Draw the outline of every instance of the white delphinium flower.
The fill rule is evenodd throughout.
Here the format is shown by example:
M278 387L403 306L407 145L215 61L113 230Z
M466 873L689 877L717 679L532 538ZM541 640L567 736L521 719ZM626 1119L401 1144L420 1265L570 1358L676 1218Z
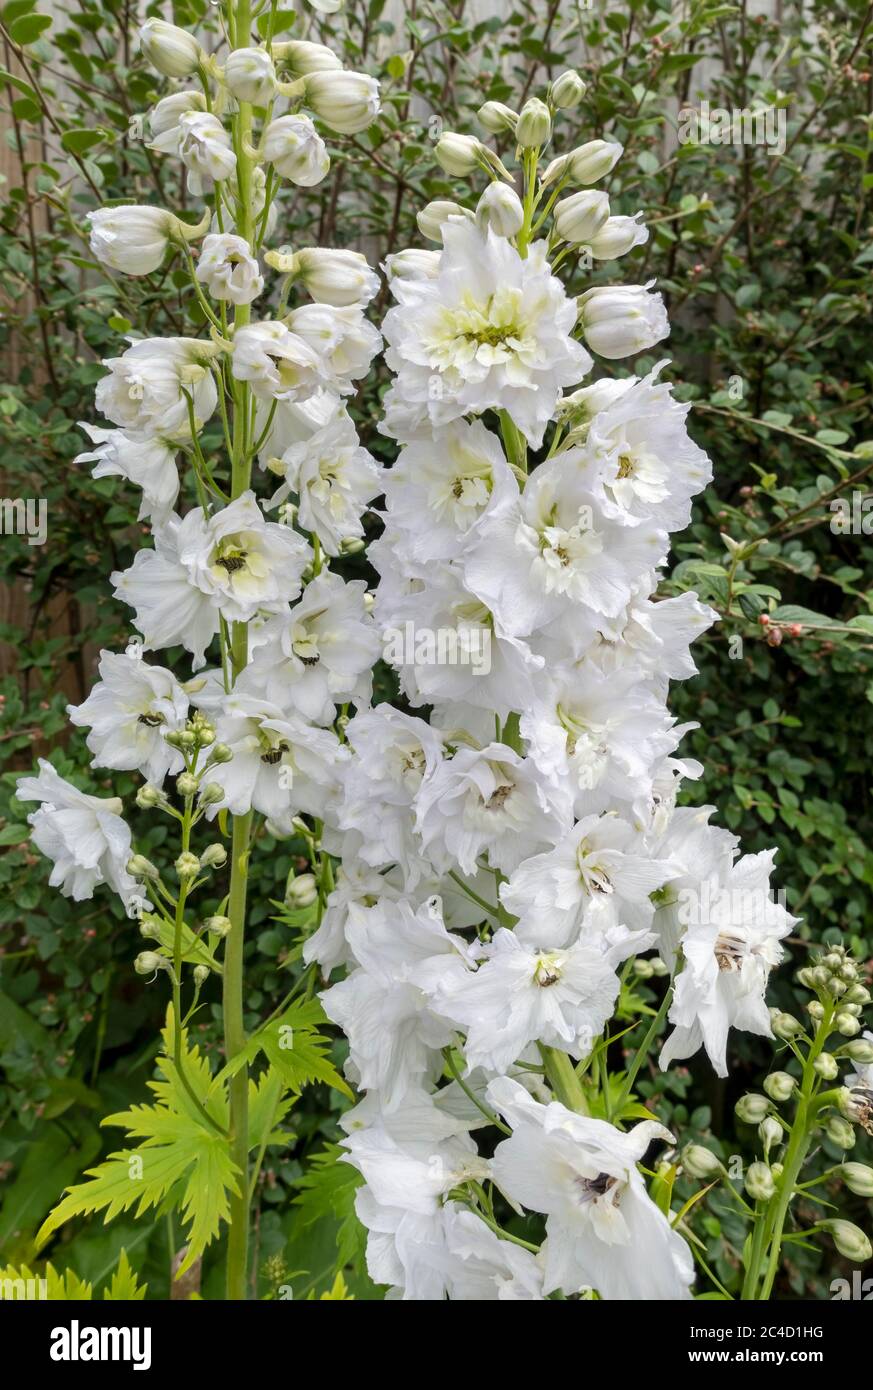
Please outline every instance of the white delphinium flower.
M313 726L296 714L252 695L232 691L226 698L216 724L216 740L229 746L233 755L230 760L210 768L209 778L223 788L224 798L210 807L210 817L225 807L233 815L246 815L251 809L260 812L285 833L291 834L293 818L301 812L323 818L330 797L335 794L340 765L349 755L332 730Z
M225 84L237 101L250 103L256 106L267 107L276 90L276 74L270 54L263 48L253 47L241 47L230 51L224 63L223 76Z
M266 521L253 493L248 491L207 519L200 508L193 509L184 518L179 529L179 554L193 584L213 601L228 622L248 622L258 609L293 600L300 594L303 571L311 558L311 550L302 536L285 526Z
M648 1195L638 1167L653 1139L672 1141L671 1133L655 1121L643 1121L626 1134L604 1121L575 1114L556 1101L545 1107L532 1099L520 1084L503 1076L490 1083L487 1098L513 1128L512 1135L497 1146L493 1161L494 1181L511 1201L546 1215L547 1240L541 1252L545 1268L544 1292L575 1293L585 1286L595 1288L604 1299L645 1300L688 1299L694 1264L687 1244Z
M506 514L519 497L518 484L505 458L499 439L480 422L457 421L403 447L396 462L384 475L388 530L395 548L408 555L410 562L425 564L433 560L458 558L465 542L473 540L486 521Z
M502 903L519 921L515 934L528 945L564 947L581 938L587 940L606 929L621 924L638 931L650 929L655 908L650 896L677 873L668 862L647 857L641 834L626 821L613 814L585 817L551 850L525 860L499 889Z
M268 163L272 164L279 174L297 186L312 187L322 182L329 172L330 161L325 145L308 116L300 114L282 116L270 122L264 131L263 142L263 156Z
M615 966L652 943L653 937L644 931L633 933L615 927L593 942L580 941L564 947L539 947L527 944L516 933L500 927L488 944L477 949L484 961L474 975L450 978L436 993L436 1007L467 1033L463 1051L469 1070L480 1066L503 1075L534 1041L558 1049L579 1060L587 1056L611 1015L621 986Z
M559 457L537 467L524 491L519 509L480 528L476 544L463 559L467 583L517 636L527 636L558 620L562 633L573 623L582 623L578 636L587 647L591 615L617 616L631 599L635 583L664 557L667 547L666 533L648 525L627 526L606 517L582 472L571 458Z
M327 725L334 722L337 704L354 703L359 709L368 703L372 685L372 669L382 649L378 633L364 602L366 587L364 581L347 581L325 569L308 584L301 598L290 611L270 620L258 637L251 661L236 686L262 692L266 699L288 706L313 723Z
M131 836L129 828L121 816L122 804L120 798L102 798L86 794L64 779L48 761L39 759L39 776L22 777L16 785L16 797L22 801L40 801L42 805L26 819L32 828L32 840L37 849L54 863L49 884L77 902L91 898L95 887L105 883L121 897L126 906L142 901L137 883L126 870L131 854Z
M489 724L493 728L492 712L505 719L514 711L529 705L535 696L534 678L544 665L543 658L535 656L526 642L506 632L501 622L462 581L462 576L443 561L430 567L426 581L415 578L396 594L380 583L373 612L383 634L383 656L399 673L402 690L413 705L457 703L489 712ZM379 541L369 548L368 557L382 576L396 560L395 548Z
M472 1212L454 1203L447 1203L443 1209L446 1243L449 1254L457 1258L457 1263L450 1267L449 1298L456 1301L540 1301L544 1298L542 1262L527 1250L506 1239L501 1239Z
M360 443L354 424L343 405L337 405L327 423L303 442L292 444L279 459L270 459L270 470L286 479L271 500L271 507L283 502L292 491L298 498L300 527L316 535L328 556L339 556L344 542L364 537L362 517L368 505L382 491L381 470L372 456Z
M350 250L313 247L300 250L294 257L295 280L299 280L314 301L339 308L354 307L364 308L379 291L379 277L370 267L364 255Z
M671 532L683 530L690 522L690 499L710 483L713 471L708 457L688 436L685 423L690 407L674 401L669 384L657 381L665 362L661 362L642 381L635 378L619 398L593 416L585 444L562 455L565 466L578 466L607 516L631 525L653 525Z
M325 387L339 394L351 394L354 381L365 376L373 359L381 347L381 335L364 317L362 310L356 306L338 308L322 302L303 305L288 316L288 328L307 344L318 356L321 366L321 381Z
M406 437L426 419L438 427L467 414L479 414L488 409L506 409L533 446L539 445L563 387L576 384L592 365L587 352L571 337L577 318L576 306L550 272L544 243L536 243L525 260L505 239L460 220L447 223L443 230L445 247L438 276L431 280L392 279L391 286L398 304L387 313L382 330L389 345L385 361L397 375L386 399L386 432L396 433L392 407L397 406L400 431Z
M182 754L165 742L164 734L184 729L189 703L187 695L170 670L148 664L140 658L123 653L104 651L100 655L99 680L81 706L67 706L68 716L74 725L91 729L86 744L94 756L92 765L120 770L139 770L148 782L160 787L167 773L179 773L185 765Z
M311 550L302 536L287 527L265 521L252 492L247 492L208 519L200 508L194 508L181 520L173 516L165 526L154 528L155 550L139 550L129 570L111 575L116 595L136 610L136 623L148 647L165 647L180 642L195 655L196 664L202 664L206 647L219 629L219 613L229 622L250 620L259 609L287 603L300 594L302 573L311 558Z
M294 402L312 395L321 384L322 363L316 352L281 321L265 320L237 329L234 335L232 353L232 373L237 379L249 382L255 395L264 400L280 399Z
M217 351L210 342L191 338L172 337L135 340L121 356L103 360L110 372L97 382L95 397L96 409L129 434L183 439L189 432L189 399L193 406L194 419L198 427L209 420L217 406L217 387L209 366Z
M350 1060L358 1076L360 1089L378 1091L386 1113L399 1109L411 1084L434 1082L443 1068L441 1049L451 1043L454 1027L433 1008L433 996L448 979L473 967L473 956L464 939L445 930L439 898L430 899L415 912L406 901L380 903L368 909L350 903L346 928L347 943L359 968L320 996L327 1016L344 1030L350 1042Z
M380 112L380 95L378 82L367 74L344 70L323 70L311 71L305 78L305 102L328 127L337 133L351 135L360 133L370 126Z
M678 726L651 685L632 667L605 675L592 664L584 661L553 673L549 687L545 682L532 707L521 716L521 733L528 743L531 755L544 774L571 800L577 817L630 805L651 791L654 769L661 759L673 752L689 726Z
M210 112L185 109L179 116L178 122L151 141L150 148L180 158L188 172L187 185L190 192L197 197L209 191L214 183L229 178L236 171L236 157L229 135L219 118Z
M589 289L579 299L579 316L586 343L596 354L611 360L626 357L649 348L669 335L670 327L661 295L650 290L654 280L645 286L605 286Z
M258 455L261 468L278 469L277 461L292 444L304 442L330 421L338 410L338 403L335 394L317 388L313 394L299 401L258 396L255 421L255 434L264 441Z
M196 273L197 280L206 285L214 299L240 305L251 303L263 292L264 282L257 259L252 255L250 246L243 238L232 234L212 233L205 237L198 258Z
M660 1064L663 1069L673 1060L689 1057L703 1045L718 1075L727 1076L726 1045L730 1027L768 1037L773 1035L765 998L769 973L784 957L780 942L798 922L772 896L770 882L776 850L745 856L727 870L700 881L695 890L686 890L684 903L680 892L679 922L685 926L680 943L685 961L677 979L668 1019L674 1027L661 1052Z
M729 874L739 849L739 838L727 830L708 823L715 812L714 806L676 807L674 791L667 799L662 798L643 831L648 852L653 858L670 865L670 878L655 896L656 911L653 921L661 957L670 970L674 970L679 944L688 924L687 906L696 902L702 883L713 878L720 879Z
M533 850L555 843L569 828L570 817L568 804L545 778L536 764L505 744L496 741L481 749L459 748L451 758L445 758L423 782L415 799L416 825L425 850L441 873L458 864L465 874L475 874L479 856L487 853L490 867L509 875Z
M136 439L117 429L107 430L81 421L78 426L88 434L95 448L77 455L74 464L96 462L92 477L120 476L142 489L138 520L166 521L176 505L180 486L176 459L178 443L164 441L159 437Z
M377 869L398 864L408 891L414 888L430 871L414 831L413 803L421 786L442 760L443 736L423 720L382 703L371 710L359 711L347 725L346 736L354 756L344 769L342 799L336 816L340 830L360 833L361 843L358 853L363 862Z
M356 904L361 907L375 907L383 898L395 903L400 897L400 890L389 882L386 876L358 862L357 858L351 858L337 868L335 886L327 898L323 916L317 931L304 942L303 958L306 965L317 961L326 980L334 968L352 963L353 958L346 936L346 928L351 905Z
M624 612L615 619L599 619L597 636L586 657L605 673L634 665L639 673L646 673L662 697L666 697L670 680L684 680L698 673L689 648L697 637L718 619L718 614L712 609L700 603L693 591L688 591L673 598L654 601L648 596L656 585L644 580Z
M134 276L148 275L157 269L163 260L171 240L182 238L179 219L164 209L149 206L124 205L91 211L87 214L90 250L100 263L110 268Z

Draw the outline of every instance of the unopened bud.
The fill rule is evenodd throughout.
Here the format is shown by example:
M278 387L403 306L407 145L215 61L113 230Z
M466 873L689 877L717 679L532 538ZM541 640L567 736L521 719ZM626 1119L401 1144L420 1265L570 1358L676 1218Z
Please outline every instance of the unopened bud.
M220 937L226 936L232 927L232 923L228 917L220 915L205 918L203 925L205 930L211 934Z
M201 788L198 800L201 807L207 807L216 804L224 799L225 794L224 789L218 782L208 782Z
M233 755L232 749L227 745L223 743L216 743L212 749L210 757L212 762L221 764L228 762L232 759Z
M184 29L160 19L149 18L139 31L140 46L149 63L160 73L167 77L180 79L194 74L205 55L194 37Z
M788 1073L783 1071L778 1071L769 1074L763 1081L763 1087L767 1094L773 1101L780 1103L789 1099L797 1084L796 1079Z
M209 967L204 964L199 964L194 968L193 977L195 987L200 988L206 981L209 977L210 973Z
M495 101L489 101L479 108L477 115L480 122L486 130L494 134L514 132L518 123L519 115L509 107L502 103Z
M828 1081L836 1079L838 1072L838 1065L836 1060L832 1054L828 1053L821 1053L815 1060L813 1064L813 1068L818 1075Z
M147 858L140 854L135 854L127 861L127 871L136 878L158 879L160 875L156 866Z
M845 1000L854 1004L865 1005L870 1002L871 996L869 989L862 985L856 983L851 986L847 992Z
M873 1246L863 1230L853 1223L843 1219L833 1219L820 1222L821 1227L829 1232L839 1253L860 1264L865 1263L873 1257Z
M506 184L499 182L492 182L482 195L476 208L476 221L480 228L493 230L497 236L508 237L515 235L523 225L524 215L521 201L515 191Z
M861 1026L858 1019L850 1012L842 1009L837 1014L834 1021L836 1029L844 1036L852 1038L856 1036L861 1030Z
M547 142L551 135L551 117L548 108L544 102L535 97L527 100L521 110L515 132L517 144L523 148L539 148Z
M167 962L164 957L153 951L145 951L138 954L134 961L134 968L137 974L148 975L167 966Z
M866 1038L855 1039L846 1045L845 1052L854 1062L864 1065L868 1065L873 1062L873 1041Z
M419 211L416 217L418 227L423 236L429 240L437 242L442 242L442 230L445 223L452 217L463 217L472 220L472 213L454 202L447 200L434 200Z
M435 156L442 169L448 174L454 177L467 177L481 167L481 142L474 137L455 132L447 131L442 134L435 147Z
M318 896L318 888L315 876L310 873L304 873L289 881L286 891L286 902L291 906L298 908L306 908L313 904Z
M856 1195L868 1198L873 1196L873 1168L867 1165L856 1162L850 1162L841 1165L839 1172L851 1192Z
M766 1154L769 1154L769 1150L782 1142L783 1134L782 1126L774 1116L767 1116L758 1127L758 1132Z
M561 74L551 86L550 97L553 106L557 109L569 109L577 106L583 98L586 88L585 83L576 71L568 70Z
M204 868L222 868L227 861L227 852L223 844L215 842L206 847L200 858L200 865Z
M747 1093L736 1103L735 1112L738 1118L745 1123L754 1124L759 1124L768 1112L770 1107L770 1103L767 1097L753 1093Z
M176 788L179 795L186 799L193 796L197 793L199 783L196 777L187 771L181 773L176 780Z
M162 793L156 788L150 784L146 784L137 790L136 797L136 804L141 809L152 809L161 804L163 797Z
M722 1163L714 1153L703 1145L691 1144L682 1151L682 1165L686 1173L691 1177L703 1180L714 1176L722 1170Z
M811 1018L817 1022L821 1021L824 1017L825 1010L823 1005L817 1000L812 1000L807 1006L807 1010Z
M194 854L188 851L183 851L175 861L175 868L178 875L181 880L186 880L195 878L200 870L200 862L198 857Z
M845 1151L852 1149L856 1141L856 1135L853 1127L845 1117L833 1114L828 1120L825 1126L825 1133L828 1139L839 1148Z
M750 1196L757 1200L767 1201L775 1194L775 1182L770 1168L767 1164L760 1161L755 1161L748 1167L745 1177L745 1187Z
M783 1040L791 1040L803 1032L803 1027L797 1018L786 1012L775 1010L771 1012L771 1024L774 1035Z

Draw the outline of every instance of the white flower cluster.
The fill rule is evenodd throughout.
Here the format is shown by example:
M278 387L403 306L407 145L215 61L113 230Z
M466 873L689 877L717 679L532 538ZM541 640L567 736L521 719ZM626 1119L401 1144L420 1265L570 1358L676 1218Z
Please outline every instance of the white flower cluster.
M95 404L112 428L84 425L95 447L76 461L95 464L93 476L120 475L141 489L140 518L151 521L153 545L138 552L131 567L112 576L116 596L132 607L138 637L124 653L102 652L98 684L70 718L86 730L94 767L140 772L147 782L146 804L167 804L162 788L168 773L184 783L193 769L191 747L210 749L197 771L203 814L261 812L278 834L290 834L297 814L324 816L347 752L333 727L340 705L369 703L372 669L381 649L362 581L346 583L322 562L362 535L361 514L381 489L379 468L362 447L343 401L367 373L382 340L364 315L380 281L357 252L321 248L263 249L276 215L275 190L282 179L307 187L326 176L330 160L315 121L341 134L365 129L379 110L378 85L367 75L344 71L331 49L307 41L231 49L223 64L203 52L193 35L153 18L141 30L142 50L158 71L175 80L197 77L202 86L173 90L148 115L153 150L181 159L191 194L210 200L201 220L193 225L158 207L118 206L89 213L92 253L105 267L134 276L151 274L171 251L186 256L210 336L133 338L97 385ZM20 798L43 803L31 817L36 845L55 862L51 882L79 900L107 882L136 916L147 902L130 872L131 840L118 800L85 796L44 763L40 776L19 783ZM293 491L300 501L284 521L269 518L250 485L236 485L255 457L284 480L272 506ZM229 494L200 445L203 427L221 421L235 479ZM193 654L195 671L211 657L215 665L192 680L143 659L143 651L179 647ZM222 117L237 102L255 105L244 162ZM281 272L279 306L254 319L250 305L265 292L265 266ZM191 506L180 478L179 459L196 484L199 505ZM302 302L288 310L288 294L296 288ZM242 658L232 636L243 629Z
M492 180L474 210L454 203L429 204L418 223L442 248L401 251L387 265L395 302L382 324L393 378L381 427L401 448L384 480L385 529L368 554L380 577L373 610L381 630L449 634L444 653L490 652L489 664L434 658L435 645L413 640L395 660L403 696L413 709L430 708L429 719L382 704L352 717L332 848L342 861L338 884L305 958L347 973L322 995L325 1010L349 1039L348 1075L366 1095L346 1120L348 1158L364 1176L357 1212L368 1229L370 1275L400 1298L536 1299L594 1288L603 1298L686 1298L693 1278L690 1248L647 1193L638 1166L653 1140L672 1137L654 1122L624 1130L589 1113L581 1077L616 1007L624 962L653 949L677 979L662 1064L704 1048L722 1075L729 1027L771 1035L763 992L793 919L770 898L771 853L739 858L736 837L709 824L712 809L676 809L679 783L701 769L675 756L682 734L665 705L669 681L695 674L689 645L716 617L692 595L658 600L658 570L712 472L657 364L646 376L600 377L585 385L594 354L612 361L653 345L669 331L663 304L650 287L597 287L571 300L554 270L573 251L613 259L647 238L638 218L611 217L607 194L583 189L613 167L621 149L598 140L549 165L537 181L535 146L546 139L557 101L520 113L482 108L484 124L512 121L526 185L520 198L495 153L469 136L443 135L436 155L452 175L482 170ZM489 1183L516 1209L544 1215L546 1240L538 1251L495 1230ZM491 1158L480 1156L472 1133L491 1124L504 1134Z

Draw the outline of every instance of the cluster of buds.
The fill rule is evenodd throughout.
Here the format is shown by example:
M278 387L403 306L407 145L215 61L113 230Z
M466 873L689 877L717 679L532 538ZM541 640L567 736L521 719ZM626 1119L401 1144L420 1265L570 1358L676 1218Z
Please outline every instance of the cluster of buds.
M798 971L797 981L815 992L817 997L807 1005L807 1011L817 1025L826 1020L831 1028L849 1039L856 1039L861 1030L861 1014L871 998L870 990L861 982L859 966L843 946L833 946L814 959L812 964ZM873 1045L859 1038L857 1043L848 1045L844 1051L855 1061L868 1063L873 1061ZM825 1079L834 1079L828 1071L821 1071ZM823 1054L817 1061L823 1061L827 1054Z

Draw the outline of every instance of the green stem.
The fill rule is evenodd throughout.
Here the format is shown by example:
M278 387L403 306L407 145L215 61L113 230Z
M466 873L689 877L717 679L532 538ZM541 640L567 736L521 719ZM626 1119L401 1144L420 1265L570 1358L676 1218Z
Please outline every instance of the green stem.
M627 1073L623 1087L615 1107L615 1112L619 1115L631 1092L635 1081L641 1067L647 1056L653 1042L659 1032L672 1000L672 985L666 991L659 1009L648 1029L642 1044L635 1054L634 1059Z
M539 1048L544 1064L547 1078L559 1101L569 1109L581 1115L589 1115L589 1109L582 1085L576 1073L575 1068L568 1054L539 1043Z
M246 1046L243 999L245 929L248 862L253 814L233 817L230 886L227 914L232 926L225 940L223 987L223 1009L226 1059L230 1063ZM230 1301L246 1299L250 1208L248 1108L248 1066L241 1066L229 1082L231 1155L239 1173L239 1192L231 1197L227 1250L226 1295ZM238 234L252 244L252 160L245 150L251 143L252 107L242 102L233 121L234 144L237 156ZM246 382L236 383L233 408L231 497L236 500L250 485L252 461L249 445L250 390ZM234 48L249 45L252 23L251 0L234 0L227 9ZM232 628L231 649L232 674L235 679L248 663L247 625L236 622ZM250 321L250 305L236 306L234 321L235 330Z

